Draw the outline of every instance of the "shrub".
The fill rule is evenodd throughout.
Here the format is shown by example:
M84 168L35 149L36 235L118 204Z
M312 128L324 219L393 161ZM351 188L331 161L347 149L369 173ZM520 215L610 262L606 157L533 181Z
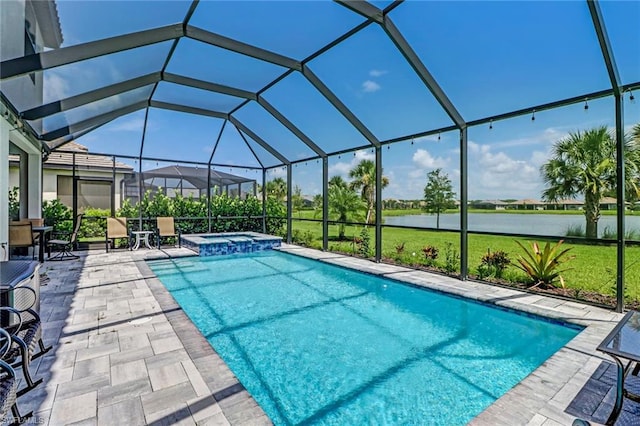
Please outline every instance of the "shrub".
M54 232L72 232L73 223L72 222L72 210L66 206L58 199L48 201L44 201L42 208L43 216L46 224L54 227Z
M569 225L566 231L565 232L565 236L570 237L585 237L586 235L583 225L579 224L574 224L576 225Z
M555 281L559 280L561 286L564 287L564 280L560 274L568 269L559 270L560 266L575 256L568 257L567 254L571 248L561 250L560 247L564 240L560 240L552 247L548 241L542 250L535 240L530 248L526 247L518 241L515 242L521 247L524 252L524 256L520 256L517 260L519 262L515 266L526 273L533 283L532 287L540 286L543 288L554 285Z
M106 209L86 208L84 211L84 216L81 223L79 235L86 238L105 237L106 229L106 220L105 218L110 216L110 211Z
M312 246L313 240L314 240L314 236L312 232L308 230L303 232L298 229L292 229L292 242L301 245L309 247Z
M363 257L367 258L371 256L370 240L369 230L364 226L360 234L360 242L358 245L358 254Z
M404 253L405 247L405 242L403 242L395 246L396 253L397 255L401 255Z
M425 246L422 250L423 253L425 257L425 262L427 266L433 266L438 256L439 251L437 247L428 245L430 246Z
M449 242L445 244L445 271L449 273L457 272L460 260L460 256L457 250L453 248L453 244Z
M9 190L8 198L9 216L10 220L16 220L20 219L20 210L19 195L19 191L18 187L14 187Z
M618 239L618 233L616 228L608 225L603 228L602 237L604 239ZM625 232L625 239L630 240L638 240L640 236L640 232L636 229L627 229Z
M482 273L487 273L486 277L487 276L494 276L497 278L502 278L504 271L510 263L511 263L507 253L501 250L499 250L492 252L488 249L487 253L482 257L481 261Z

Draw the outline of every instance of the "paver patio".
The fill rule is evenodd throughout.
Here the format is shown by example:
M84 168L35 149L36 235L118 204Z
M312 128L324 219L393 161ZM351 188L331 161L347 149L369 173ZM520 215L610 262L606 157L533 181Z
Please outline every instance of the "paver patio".
M270 424L269 419L199 332L146 265L144 259L193 255L188 249L170 249L159 250L119 251L107 253L100 251L84 252L79 260L62 262L46 262L42 265L41 314L44 325L45 343L55 345L50 353L34 362L37 377L44 377L44 383L18 400L22 412L33 411L38 424L61 425L71 424L94 425L183 424L214 425L237 424ZM603 354L596 353L595 347L623 316L605 309L473 282L463 282L444 276L284 244L282 250L422 286L583 325L587 328L534 372L472 421L472 425L570 425L575 416L607 413L612 403L611 385L599 394L598 401L591 413L575 410L584 404L578 398L594 395L587 392L597 374L610 363ZM619 424L632 424L639 419L628 409Z

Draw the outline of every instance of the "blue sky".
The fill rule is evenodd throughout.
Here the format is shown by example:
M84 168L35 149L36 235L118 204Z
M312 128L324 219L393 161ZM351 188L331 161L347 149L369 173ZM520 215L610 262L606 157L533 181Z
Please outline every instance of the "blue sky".
M393 20L466 121L608 88L608 78L585 1L503 2L465 2L407 1L389 14ZM307 64L380 141L453 124L380 27L374 24ZM613 99L587 100L587 111L582 103L555 110L536 113L536 121L526 116L469 128L469 199L539 198L542 189L538 169L548 158L552 144L570 132L598 125L614 126ZM201 1L189 24L300 60L364 20L336 3L325 1L248 2ZM57 0L65 46L179 22L189 8L189 1L102 2ZM299 73L295 72L264 93L265 98L327 152L367 144L366 140ZM428 171L441 166L459 188L458 132L449 132L393 145L383 150L383 168L391 183L382 196L386 198L421 198ZM159 70L172 43L167 42L45 71L45 101L55 100ZM248 90L256 91L286 70L280 67L184 38L180 42L166 71ZM174 160L207 161L222 125L222 120L151 108L143 155ZM640 2L631 1L602 1L601 7L623 84L640 82ZM135 155L139 154L144 110L120 118L77 140L95 152ZM235 116L292 161L312 155L312 151L254 102L236 112ZM158 86L153 99L227 112L241 103L241 99L163 83ZM259 166L234 126L226 125L213 162L239 165L225 171L253 176L258 175L240 166ZM50 128L141 99L149 93L149 87L54 117L43 123ZM314 160L299 164L293 171L293 183L310 195L321 192L321 165ZM330 157L330 174L345 174L362 158L374 158L370 150ZM640 92L634 104L625 96L625 119L628 126L640 122ZM266 167L278 162L250 139L248 143ZM269 178L286 175L281 168L269 172ZM389 2L374 2L383 8Z

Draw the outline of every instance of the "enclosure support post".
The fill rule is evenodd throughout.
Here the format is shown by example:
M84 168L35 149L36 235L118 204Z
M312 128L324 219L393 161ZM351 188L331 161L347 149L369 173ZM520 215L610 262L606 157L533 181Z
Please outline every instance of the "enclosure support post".
M468 157L467 153L468 143L468 128L465 126L460 129L460 218L460 280L467 280L468 272L468 197Z
M382 161L381 148L379 145L375 147L375 164L376 168L375 183L375 261L379 263L381 261L382 249L382 229L381 225L382 219Z
M72 156L72 216L74 219L77 214L78 208L78 197L77 186L78 186L76 170L76 153L73 153Z
M624 162L625 164L624 139L624 98L622 93L616 93L615 98L616 130L616 184L617 206L617 264L616 293L617 297L616 308L616 312L623 312L624 306L625 263L625 171Z
M149 108L147 107L145 111L145 115L141 140L141 143L139 155L138 161L139 159L138 183L139 187L139 204L138 202L139 210L139 219L138 230L143 230L142 221L142 201L144 194L143 188L142 167L142 156L144 148L145 139L148 120L148 116ZM165 186L164 190L166 195L166 178L165 181Z
M329 195L328 186L328 182L329 178L328 173L328 157L324 156L322 159L322 173L323 183L322 181L323 189L322 188L323 193L322 216L323 220L322 225L322 230L323 240L322 247L324 251L328 251L328 232L329 234L328 225L329 215L328 208L328 199Z
M600 7L597 0L586 0L599 43L613 92L615 101L616 132L615 136L616 148L616 193L617 199L616 203L617 209L617 262L616 285L616 312L622 312L624 308L625 235L625 194L624 139L623 93L621 81L617 66Z
M207 202L207 216L208 228L208 232L211 233L211 178L211 166L210 161L208 165L207 182L207 194L206 198Z
M286 165L287 179L287 233L286 238L289 245L292 241L292 166L290 163Z
M110 213L112 217L115 217L116 209L115 211L116 197L116 157L112 155L112 172L111 195L111 211ZM122 192L121 195L120 199L122 200ZM75 228L75 224L74 222L74 226Z
M266 221L266 217L267 213L266 208L267 197L266 188L266 169L262 168L262 214L263 218L262 223L263 233L267 233Z

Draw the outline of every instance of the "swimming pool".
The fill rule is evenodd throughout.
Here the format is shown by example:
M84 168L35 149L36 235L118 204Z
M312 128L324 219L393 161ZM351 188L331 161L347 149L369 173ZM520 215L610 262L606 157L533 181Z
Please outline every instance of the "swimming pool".
M369 275L276 251L203 258L193 257L148 262L149 266L275 424L319 423L324 424L465 424L526 376L577 334L579 330Z

